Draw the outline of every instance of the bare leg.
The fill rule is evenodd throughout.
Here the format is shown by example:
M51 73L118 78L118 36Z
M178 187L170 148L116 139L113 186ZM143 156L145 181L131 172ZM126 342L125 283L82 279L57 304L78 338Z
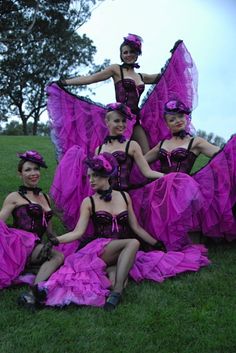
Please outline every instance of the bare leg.
M150 150L149 144L145 131L141 125L135 125L133 129L133 133L131 139L136 141L140 146L144 155Z
M116 272L116 266L111 266L107 267L106 271L108 276L111 283L111 289L113 289L115 284Z
M106 271L108 275L109 279L111 283L111 289L113 290L115 285L116 275L116 266L110 266L108 267L107 267ZM128 279L127 277L124 283L124 288L126 288L128 283Z
M23 293L19 296L18 301L19 304L29 308L34 309L36 305L42 304L46 298L46 293L39 290L37 284L42 281L48 279L53 272L55 272L58 267L63 263L64 259L64 255L57 251L52 251L52 258L49 260L44 262L40 268L38 273L35 279L34 284L29 292ZM32 253L31 258L31 263L37 262L37 258L43 246L44 245L40 244L35 247Z
M109 265L113 265L117 262L116 271L116 276L115 280L114 291L121 293L124 287L124 284L128 276L129 271L131 268L134 262L136 254L139 248L139 244L138 240L134 239L126 239L122 240L115 240L107 245L101 258Z
M59 266L63 264L64 260L64 255L58 251L52 250L52 258L49 260L44 262L39 269L39 270L36 276L34 284L38 284L38 283L48 279L52 273L54 273ZM32 264L33 264L37 257L43 245L39 244L41 245L36 246L31 256L31 260Z

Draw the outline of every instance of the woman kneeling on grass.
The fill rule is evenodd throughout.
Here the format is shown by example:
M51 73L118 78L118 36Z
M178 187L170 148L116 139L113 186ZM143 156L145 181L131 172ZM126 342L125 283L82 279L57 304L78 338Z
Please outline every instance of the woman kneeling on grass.
M49 246L42 243L42 237L47 231L49 238L52 237L52 227L51 222L52 212L48 195L42 192L38 185L40 178L40 167L47 168L46 164L42 156L36 151L27 151L17 156L21 159L18 165L18 171L23 183L20 187L18 191L10 193L6 198L0 213L0 288L6 287L14 283L27 265L31 266L37 265L39 268L30 291L22 294L19 299L19 303L25 306L32 307L40 301L40 294L38 290L38 283L47 279L64 261L64 256L59 252L51 249L50 242ZM13 228L9 228L5 223L12 214L13 220Z

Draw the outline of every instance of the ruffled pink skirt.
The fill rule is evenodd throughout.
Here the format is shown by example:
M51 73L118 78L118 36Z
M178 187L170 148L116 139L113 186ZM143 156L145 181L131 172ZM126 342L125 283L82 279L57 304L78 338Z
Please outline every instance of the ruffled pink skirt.
M107 277L106 268L106 264L101 258L104 248L113 239L96 239L77 252L67 257L63 266L52 275L48 281L40 283L40 288L46 289L47 293L47 298L46 305L51 306L64 306L72 303L78 305L103 306L108 295L111 283ZM147 253L138 251L134 265L130 272L130 276L137 282L144 280L152 280L157 282L161 282L170 277L189 271L198 271L202 266L206 266L210 263L206 256L207 252L204 246L196 246L187 247L181 252L171 252L165 253L161 251L152 251Z
M35 243L38 238L35 234L22 230L8 227L4 222L0 220L0 289L7 287L14 283L18 277L24 269L31 254L35 246Z
M203 206L204 202L198 183L189 175L182 173L171 173L139 189L130 191L130 195L132 199L133 205L137 218L142 226L146 230L155 238L162 241L165 245L166 249L176 251L180 250L187 245L191 243L188 232L196 226L196 216Z

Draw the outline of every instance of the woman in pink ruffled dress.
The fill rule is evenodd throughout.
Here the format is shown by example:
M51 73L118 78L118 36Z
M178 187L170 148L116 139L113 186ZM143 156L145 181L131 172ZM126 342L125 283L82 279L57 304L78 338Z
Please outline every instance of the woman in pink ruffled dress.
M42 156L36 151L27 151L24 153L18 154L20 161L18 165L18 171L23 183L20 187L18 191L10 193L6 198L0 212L0 288L7 287L16 282L25 282L23 277L20 281L19 276L23 271L27 265L38 265L39 269L30 291L22 294L19 299L20 304L28 306L34 306L40 294L38 290L37 284L42 281L47 279L64 261L64 256L57 251L51 249L51 245L43 245L42 238L45 232L49 232L53 238L52 232L51 217L53 215L48 195L42 192L38 185L40 178L40 168L47 168L46 164ZM5 223L11 215L13 218L13 228L8 227Z
M236 220L235 216L236 192L236 137L234 134L222 149L210 143L198 136L192 137L189 131L189 125L191 109L182 102L177 100L173 100L166 103L164 117L167 125L171 133L171 138L163 140L147 153L145 157L154 169L166 174L176 172L189 174L198 155L201 154L211 158L206 165L190 177L193 181L197 183L200 193L199 197L202 201L198 212L190 213L186 213L186 217L193 217L193 226L188 230L198 230L202 231L203 235L215 238L224 238L229 241L236 239ZM149 204L145 197L143 199L142 218L149 231L155 228L155 215L159 218L159 210L155 208L155 204ZM166 243L165 235L163 233L162 241ZM188 189L187 183L182 185ZM147 210L146 206L146 202L150 206ZM145 188L152 188L151 184ZM190 199L194 195L189 195Z
M51 122L52 132L51 136L60 159L70 147L77 144L81 146L87 154L93 153L97 145L101 144L106 135L106 128L104 120L105 109L103 105L93 102L83 97L78 97L65 90L64 86L73 85L87 85L112 78L114 83L116 101L127 105L135 116L135 120L127 126L126 137L137 140L144 154L158 141L169 136L169 132L162 118L163 110L163 104L172 97L177 97L187 104L194 105L197 91L197 70L191 57L182 40L177 41L171 51L171 57L160 74L138 73L134 70L139 67L137 60L142 51L142 38L136 35L130 34L124 38L120 48L120 57L123 65L115 64L111 65L103 70L92 75L65 79L47 86L48 100L48 110ZM141 106L140 99L146 85L152 85Z
M168 278L187 271L196 271L202 266L206 266L210 262L196 249L189 249L185 252L166 252L155 250L147 252L139 251L139 241L134 236L147 243L154 249L158 249L162 245L139 225L133 210L130 196L126 192L113 190L110 184L110 178L116 177L120 166L112 154L105 152L85 160L88 167L88 176L92 189L96 192L91 196L85 198L81 204L79 220L74 230L54 239L54 244L70 242L76 240L80 240L79 250L66 258L65 264L44 283L40 283L40 289L47 291L47 299L45 304L49 306L63 306L72 303L79 305L104 306L104 310L114 310L120 301L128 274L137 282L148 279L160 282ZM108 267L116 265L114 284L109 281L107 271ZM93 234L88 235L86 231L90 219L92 219L94 230Z

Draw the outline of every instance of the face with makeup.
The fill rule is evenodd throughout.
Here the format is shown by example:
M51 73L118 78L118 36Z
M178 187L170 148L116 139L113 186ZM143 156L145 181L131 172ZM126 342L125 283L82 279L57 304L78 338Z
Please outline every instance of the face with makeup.
M123 45L121 48L120 52L120 56L122 61L123 62L127 64L132 64L136 62L138 58L138 54L137 50L136 50L132 47L128 45Z
M23 162L20 169L19 170L19 174L25 186L33 188L37 186L39 182L40 178L40 167L38 164L28 161L23 161Z
M116 136L121 135L124 133L126 129L127 121L126 117L123 115L118 111L111 111L106 114L106 124L109 130L109 134L113 136Z
M105 190L110 186L109 183L109 178L107 177L102 176L98 173L90 168L88 168L88 172L87 173L89 180L91 186L94 191L101 190Z
M181 113L172 113L170 114L166 113L165 116L165 120L169 129L170 129L171 133L177 133L182 130L185 130L187 124L186 115L187 114Z

